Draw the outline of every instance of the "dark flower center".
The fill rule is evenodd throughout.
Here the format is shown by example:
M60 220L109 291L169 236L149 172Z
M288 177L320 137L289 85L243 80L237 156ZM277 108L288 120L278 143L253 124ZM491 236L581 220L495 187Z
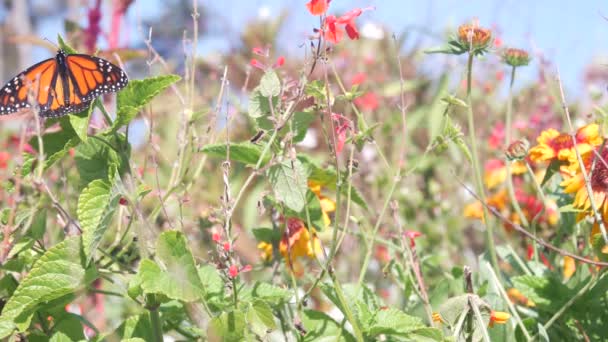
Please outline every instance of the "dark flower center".
M560 151L559 150L572 148L573 146L572 136L568 134L564 133L561 133L560 135L553 139L550 143L551 147L556 151Z
M591 175L591 186L594 191L608 192L608 151L606 150L601 153L601 160L596 154L595 161L595 165Z

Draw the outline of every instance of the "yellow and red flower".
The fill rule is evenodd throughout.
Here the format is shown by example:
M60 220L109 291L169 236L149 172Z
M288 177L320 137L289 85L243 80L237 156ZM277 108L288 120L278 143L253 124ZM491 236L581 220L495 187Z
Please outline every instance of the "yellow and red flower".
M606 161L608 161L608 150L604 149L601 153L601 159L596 155L587 155L582 160L588 175L590 175L590 184L593 198L598 210L604 218L608 218L608 169ZM579 163L574 161L577 157L572 157L570 166L561 169L564 179L560 184L564 189L564 193L575 193L573 204L574 207L583 211L582 215L579 215L579 219L592 214L590 197L587 190L584 177L580 169ZM593 172L589 171L594 164Z
M531 160L536 162L551 161L555 160L566 161L573 159L576 155L574 148L574 143L571 135L566 133L561 133L554 129L549 129L542 132L537 139L538 144L530 149L529 154ZM599 127L596 123L581 127L575 134L576 144L579 154L583 155L591 151L602 143L602 139L599 133Z
M494 324L506 324L506 323L510 317L510 313L497 311L492 310L490 314L489 328L494 326Z

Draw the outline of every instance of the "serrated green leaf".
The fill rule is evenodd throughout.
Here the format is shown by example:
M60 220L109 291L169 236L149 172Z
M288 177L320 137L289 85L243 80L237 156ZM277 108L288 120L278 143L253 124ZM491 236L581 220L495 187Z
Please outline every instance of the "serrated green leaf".
M61 317L56 323L53 328L54 333L50 340L55 342L64 341L79 341L85 339L81 320L77 316L73 314L66 314Z
M38 306L75 292L94 279L95 273L94 269L85 270L83 266L83 258L81 252L81 240L79 236L73 236L47 250L34 264L28 275L24 278L6 304L0 317L0 327L4 328L11 324L23 332L29 325L31 315L37 310ZM1 334L0 339L9 335ZM2 329L3 334L9 329Z
M256 282L253 286L244 288L239 294L243 301L249 301L262 300L273 306L277 306L283 303L289 299L292 293L289 290L279 287L263 282Z
M428 328L423 323L421 319L417 317L409 316L400 310L392 308L385 310L379 310L374 317L372 322L368 322L363 325L364 334L370 337L375 337L382 334L400 336L407 336L417 330Z
M296 159L292 161L284 161L271 167L268 172L268 178L276 198L280 201L284 203L286 207L294 211L299 212L303 210L306 203L305 195L307 190L307 174L305 169L300 161Z
M281 85L280 80L278 76L274 70L270 69L270 70L266 71L260 80L259 89L261 95L267 98L274 97L279 95L281 90Z
M273 229L271 228L267 228L263 227L265 228L253 228L252 231L257 241L271 243L280 241L281 237L281 232Z
M90 118L93 112L94 106L90 104L88 108L78 113L72 113L62 119L70 121L69 123L78 137L79 137L81 141L86 141L88 138L88 130Z
M326 90L324 82L318 80L314 80L306 84L305 91L306 94L315 98L316 102L320 105L326 105L327 100L326 94Z
M224 300L225 292L225 288L224 283L216 268L209 265L206 265L199 268L198 271L199 278L202 284L203 290L203 296L208 305L218 311L223 308L226 304Z
M340 341L353 342L357 340L346 329L341 329L341 325L332 318L323 312L312 310L303 310L302 323L307 332L302 341L311 342L321 341L325 342L334 341Z
M179 75L165 75L141 80L131 80L127 86L118 93L117 98L117 114L116 119L112 125L111 130L116 131L121 127L126 125L135 117L142 107L151 101L154 97L177 81L181 79Z
M247 311L246 318L247 323L250 328L253 332L259 336L265 336L268 332L276 329L276 324L273 316L271 307L265 302L260 300L257 300L251 303Z
M45 156L44 165L44 170L46 170L65 155L69 150L71 148L78 145L80 141L75 131L68 124L68 127L62 127L62 130L55 132L46 134L42 136L43 150ZM38 157L28 153L24 153L24 163L21 172L22 176L24 177L30 174L36 167ZM33 137L28 143L37 151L40 151L37 137Z
M104 180L98 179L91 182L83 191L79 197L78 202L77 214L82 228L83 247L87 262L92 258L109 224L118 205L120 195L116 189Z
M148 314L140 314L142 315L132 316L126 319L111 335L112 337L116 337L123 341L127 339L134 339L138 338L142 339L146 341L153 341L154 339L153 332L154 330L151 324Z
M557 309L570 298L574 295L576 291L571 290L557 279L552 276L539 276L525 275L523 276L512 277L512 281L516 289L517 289L525 296L536 304L540 308L546 308Z
M124 173L128 166L128 161L123 159L128 157L130 153L130 148L125 136L118 132L116 135L103 135L92 137L85 142L81 144L76 148L75 159L77 168L80 175L81 184L85 185L96 179L110 180L110 171L117 166L120 173ZM124 153L124 157L114 150L122 147L125 149Z
M315 117L314 113L306 112L297 112L293 114L292 125L292 129L294 133L293 142L296 143L300 142L304 139L310 125L314 121Z
M141 280L140 286L145 294L160 294L172 299L190 302L197 300L203 293L204 289L202 284L191 252L187 244L187 241L183 233L175 231L168 231L161 234L157 240L156 251L156 256L158 261L162 266L149 259L144 259L140 264L138 275Z
M229 145L229 154L230 160L250 165L256 165L261 154L262 150L260 146L247 142L243 143L234 143ZM228 149L226 143L218 143L216 144L210 144L205 146L200 149L201 152L206 153L212 156L225 159L226 158ZM261 165L263 165L270 160L270 154L267 153Z
M210 340L220 340L228 342L235 341L243 341L245 332L246 324L245 315L240 311L233 311L231 312L224 312L218 316L213 318L208 327L208 336Z

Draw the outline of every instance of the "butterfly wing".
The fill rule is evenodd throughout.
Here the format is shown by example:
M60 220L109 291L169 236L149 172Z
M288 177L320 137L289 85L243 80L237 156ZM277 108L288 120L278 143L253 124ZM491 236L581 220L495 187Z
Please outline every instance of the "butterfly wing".
M43 61L32 66L23 72L11 79L5 86L0 89L0 115L4 115L13 113L25 108L30 108L29 94L33 95L35 100L42 111L50 107L52 100L51 91L57 78L57 64L55 59L51 58Z
M117 66L104 59L92 56L80 54L72 54L67 56L66 61L69 78L71 94L73 93L80 101L85 102L90 101L103 94L117 91L125 87L128 83L128 79L124 71Z

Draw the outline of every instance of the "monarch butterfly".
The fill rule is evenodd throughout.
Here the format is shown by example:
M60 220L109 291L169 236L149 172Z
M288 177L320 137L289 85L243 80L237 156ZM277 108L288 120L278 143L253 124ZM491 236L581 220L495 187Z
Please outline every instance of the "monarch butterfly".
M40 117L58 117L86 109L94 99L104 93L115 92L125 87L128 82L128 78L122 69L104 59L83 54L66 54L63 50L59 50L54 58L49 58L30 67L10 80L5 86L0 89L0 115L10 114L31 106L28 96L30 90L34 97L33 102L38 105Z

